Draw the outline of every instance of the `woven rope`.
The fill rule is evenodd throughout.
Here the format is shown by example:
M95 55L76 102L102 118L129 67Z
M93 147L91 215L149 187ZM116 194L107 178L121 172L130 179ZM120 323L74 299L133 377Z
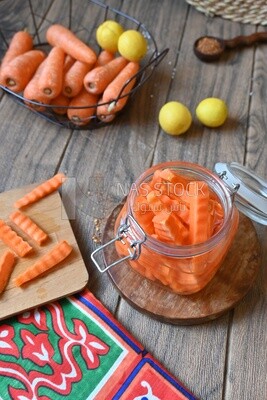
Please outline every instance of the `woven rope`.
M210 0L185 0L190 4L194 6L197 10L204 13L208 16L220 16L224 18L243 23L258 24L263 25L267 25L267 0L226 0L222 1Z

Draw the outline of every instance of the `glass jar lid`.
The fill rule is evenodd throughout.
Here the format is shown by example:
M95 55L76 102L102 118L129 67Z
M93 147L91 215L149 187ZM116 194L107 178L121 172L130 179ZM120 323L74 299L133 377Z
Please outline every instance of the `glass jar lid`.
M229 163L219 163L221 162L215 164L214 170L224 182L231 192L235 193L234 201L238 209L247 216L260 224L267 225L267 182L259 177L252 171L242 165L235 162Z

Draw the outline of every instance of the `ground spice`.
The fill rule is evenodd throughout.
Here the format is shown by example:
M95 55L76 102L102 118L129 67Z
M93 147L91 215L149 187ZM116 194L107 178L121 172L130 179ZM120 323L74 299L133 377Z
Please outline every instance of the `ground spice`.
M221 51L221 47L220 43L217 39L213 38L206 37L202 38L197 42L197 50L204 54L211 55L219 53Z

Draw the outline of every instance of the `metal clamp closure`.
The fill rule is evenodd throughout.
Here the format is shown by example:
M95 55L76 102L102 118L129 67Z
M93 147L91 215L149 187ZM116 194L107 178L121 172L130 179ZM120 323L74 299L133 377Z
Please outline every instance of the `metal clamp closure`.
M124 223L120 225L117 231L115 238L104 244L99 247L91 253L91 258L94 263L100 272L102 273L106 271L110 268L128 259L134 260L138 258L140 254L141 250L141 245L145 242L146 238L146 234L140 226L131 215L127 215ZM97 253L101 252L104 249L112 244L117 241L121 241L125 245L129 244L128 251L129 255L119 259L106 266L105 268L101 268L95 257ZM136 235L138 238L137 240Z

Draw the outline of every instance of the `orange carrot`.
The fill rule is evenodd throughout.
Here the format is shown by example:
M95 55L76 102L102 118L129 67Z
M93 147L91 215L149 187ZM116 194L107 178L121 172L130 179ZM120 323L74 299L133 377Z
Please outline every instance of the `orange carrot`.
M6 250L3 254L0 259L0 293L2 293L6 286L8 282L10 276L12 272L15 261L15 258L14 253L9 250Z
M122 109L125 105L129 97L126 95L128 94L133 87L136 81L135 75L139 69L139 64L135 62L129 62L122 70L117 76L107 87L103 93L103 102L109 102L109 104L102 110L102 114L109 114L112 112L116 112ZM125 97L119 99L117 97L125 95Z
M41 245L47 240L48 236L31 218L24 214L20 211L17 210L15 211L9 215L9 219L13 222L25 233L32 239L36 241L39 245Z
M42 71L46 63L46 58L39 66L36 71L34 75L25 88L23 92L23 97L27 100L33 101L44 104L49 104L50 100L47 96L42 93L38 86L38 81L40 77ZM45 107L25 101L25 102L29 107L34 109L38 111L44 111Z
M65 73L69 70L72 65L74 64L75 60L74 58L67 54L65 56L63 71Z
M118 57L103 66L97 67L87 73L84 79L84 85L89 93L99 94L103 93L106 88L126 65L127 65L128 61L122 57Z
M18 256L23 257L29 253L32 249L32 247L25 241L2 220L0 218L0 239L18 255Z
M188 238L188 230L179 219L175 214L163 209L162 211L161 211L153 217L152 221L154 225L155 231L159 238L169 241L178 245L182 245L187 244Z
M61 241L53 248L49 252L43 256L32 265L14 279L15 286L20 286L27 282L32 280L44 273L48 271L56 265L63 261L67 257L68 257L72 250L72 246L66 241Z
M63 115L67 113L68 105L69 107L70 99L62 93L52 100L52 104L50 105L57 106L53 108L53 111L57 114Z
M31 50L27 52L18 56L13 59L3 68L1 68L1 79L0 83L13 91L17 93L23 90L26 86L33 76L38 67L45 58L44 52L37 50Z
M84 125L90 122L90 120L95 113L96 109L96 105L98 100L97 96L89 93L84 89L75 97L70 101L69 108L67 112L68 117L74 124L79 125ZM70 108L72 107L81 107L79 108Z
M36 187L30 192L25 195L14 203L14 207L17 208L21 208L25 206L29 205L43 198L59 188L66 179L66 176L62 173L58 173L48 180L42 183Z
M210 233L209 224L209 220L210 216L209 209L209 189L207 183L203 181L191 181L187 188L188 194L188 198L190 206L189 219L189 232L190 244L194 244L206 241L209 237L209 231Z
M76 61L65 74L63 81L62 91L65 96L70 97L74 97L79 94L83 87L83 84L84 78L89 71L91 70L92 66L91 64L84 63L80 61Z
M53 46L57 46L62 48L66 54L70 55L77 60L89 64L94 65L97 59L96 53L88 46L82 41L72 32L67 28L59 24L54 24L49 27L47 31L46 36L48 43Z
M49 98L51 99L57 97L61 93L63 80L63 70L65 57L65 53L62 49L58 47L53 47L50 51L47 57L45 65L40 74L38 82L38 86L41 92Z
M95 67L102 66L108 63L109 62L115 58L114 53L112 53L106 50L102 50L98 56L96 63L94 66Z
M12 38L8 48L2 60L1 67L2 68L3 68L13 59L19 55L20 55L29 51L33 48L33 41L32 37L28 32L24 31L17 31Z
M107 123L112 121L116 116L116 115L114 112L109 114L106 109L107 105L105 104L103 104L103 99L100 99L97 106L97 115L98 119L102 121Z

